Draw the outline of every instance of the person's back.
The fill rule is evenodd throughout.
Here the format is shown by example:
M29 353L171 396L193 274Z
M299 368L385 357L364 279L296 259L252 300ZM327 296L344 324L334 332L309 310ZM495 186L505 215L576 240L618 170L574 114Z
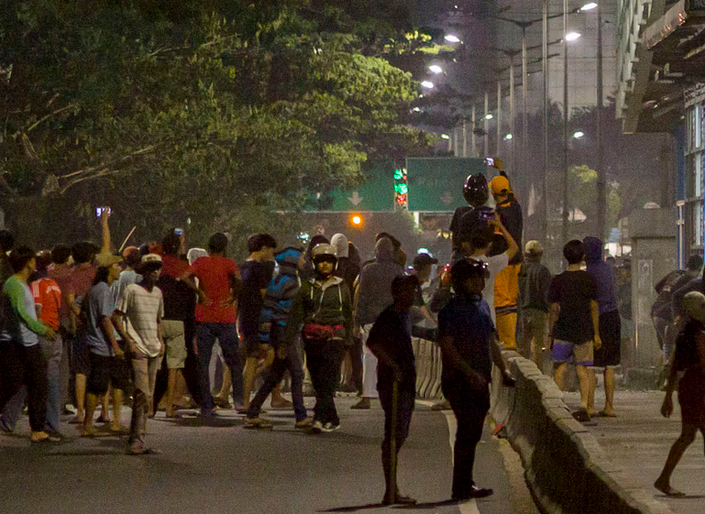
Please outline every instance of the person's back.
M519 276L519 281L520 297L522 301L522 309L532 309L544 312L548 312L549 308L548 299L548 294L552 277L550 272L547 267L542 264L540 257L527 255L522 265L522 272Z
M391 287L393 279L404 274L403 270L395 261L395 255L392 241L387 238L381 238L376 245L376 260L362 269L360 276L357 304L356 319L361 326L373 323L384 309L392 303Z
M583 242L586 254L585 260L586 264L586 270L595 280L597 295L597 300L600 310L600 314L617 311L616 289L614 276L612 267L607 263L602 260L602 241L597 238L591 237L586 237Z
M553 278L550 289L549 298L549 303L558 303L560 307L560 312L554 327L553 338L577 344L592 340L594 335L590 311L590 302L596 298L596 286L594 278L586 271L580 270L566 271Z
M200 322L235 323L236 319L235 306L223 304L230 298L231 288L231 279L237 276L238 272L237 264L232 260L226 257L218 255L211 255L198 258L191 267L191 272L199 281L199 286L207 299L207 303L199 303L196 307L196 320Z

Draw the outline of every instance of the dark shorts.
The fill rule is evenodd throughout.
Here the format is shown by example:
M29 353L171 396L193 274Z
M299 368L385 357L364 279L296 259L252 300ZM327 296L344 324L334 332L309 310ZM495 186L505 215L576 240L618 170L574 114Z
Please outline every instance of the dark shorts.
M87 381L87 389L88 393L96 395L102 395L106 394L110 385L116 389L124 390L128 387L131 370L130 364L123 358L102 356L89 352L90 364L91 368Z
M602 345L600 349L594 351L594 367L612 367L620 365L621 359L621 319L618 311L609 312L601 314L599 318L599 326Z
M90 346L89 345L84 334L79 333L73 339L72 343L71 366L73 374L89 375L91 370Z

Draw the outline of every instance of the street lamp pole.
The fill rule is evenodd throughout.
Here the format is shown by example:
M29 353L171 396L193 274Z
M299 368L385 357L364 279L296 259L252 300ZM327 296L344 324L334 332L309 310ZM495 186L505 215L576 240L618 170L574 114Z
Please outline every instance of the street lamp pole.
M606 219L608 210L606 188L606 175L604 167L604 158L602 126L603 92L603 61L602 38L602 3L598 1L597 10L597 105L596 118L597 158L597 236L603 241L607 234Z
M484 105L484 151L484 157L487 157L489 153L489 116L488 118L489 111L489 94L487 90L485 90Z
M516 162L516 146L513 140L516 134L515 109L515 70L514 59L512 58L510 62L510 89L509 93L510 99L509 98L510 106L510 134L512 134L512 140L510 152L511 158L510 169L514 169Z
M564 47L564 63L563 106L564 111L563 116L563 128L564 148L563 163L564 167L563 196L562 243L564 244L568 241L569 227L569 209L568 205L569 185L569 136L568 132L569 116L569 98L568 81L569 77L568 66L568 41L566 36L568 33L568 0L563 0L563 25Z
M502 92L501 79L498 75L497 86L497 127L496 156L501 158L501 146L503 138L502 135Z
M520 182L523 186L521 190L527 199L528 197L528 189L530 182L528 175L529 170L528 163L528 83L528 61L527 38L527 29L528 25L525 23L521 25L522 33L522 136L520 141L521 145L521 157L523 161L521 172L518 176L521 177Z
M542 61L543 69L543 161L544 168L541 186L542 191L543 211L543 217L540 231L541 237L546 245L549 235L549 226L550 208L548 198L549 149L549 73L548 50L549 31L548 14L548 0L543 0L543 36L542 47L543 57Z
M473 102L471 116L471 147L472 157L477 157L476 136L476 106Z

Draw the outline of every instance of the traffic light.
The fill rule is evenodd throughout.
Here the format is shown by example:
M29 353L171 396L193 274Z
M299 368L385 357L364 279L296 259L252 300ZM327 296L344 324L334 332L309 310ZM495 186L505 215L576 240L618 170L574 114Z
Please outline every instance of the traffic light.
M399 206L404 208L408 207L408 190L407 173L405 169L401 168L395 170L394 174L395 186L394 184L395 198L396 202Z

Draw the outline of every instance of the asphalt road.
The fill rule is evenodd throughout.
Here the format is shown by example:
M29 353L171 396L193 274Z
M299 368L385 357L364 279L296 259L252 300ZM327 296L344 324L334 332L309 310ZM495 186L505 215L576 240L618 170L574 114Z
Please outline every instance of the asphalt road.
M342 427L338 432L313 436L293 429L293 412L270 411L267 415L275 424L273 431L244 431L241 418L232 411L222 411L216 423L204 427L195 416L173 421L158 417L148 422L148 444L162 451L160 455L134 457L124 454L125 441L115 438L81 439L75 426L64 425L70 440L58 445L29 445L27 421L24 417L15 435L0 435L0 513L94 514L143 513L177 514L240 513L392 512L400 507L383 507L380 503L384 489L380 460L383 414L378 404L368 411L349 410L355 398L338 398ZM449 501L452 464L451 441L456 427L452 415L434 412L420 402L413 418L409 440L400 454L399 483L401 490L420 501L413 510L427 510L435 513L488 514L510 513L537 514L523 482L519 461L506 442L492 438L489 424L478 452L476 480L482 487L492 487L496 493L490 498L458 504ZM125 408L123 423L128 423L130 410Z

